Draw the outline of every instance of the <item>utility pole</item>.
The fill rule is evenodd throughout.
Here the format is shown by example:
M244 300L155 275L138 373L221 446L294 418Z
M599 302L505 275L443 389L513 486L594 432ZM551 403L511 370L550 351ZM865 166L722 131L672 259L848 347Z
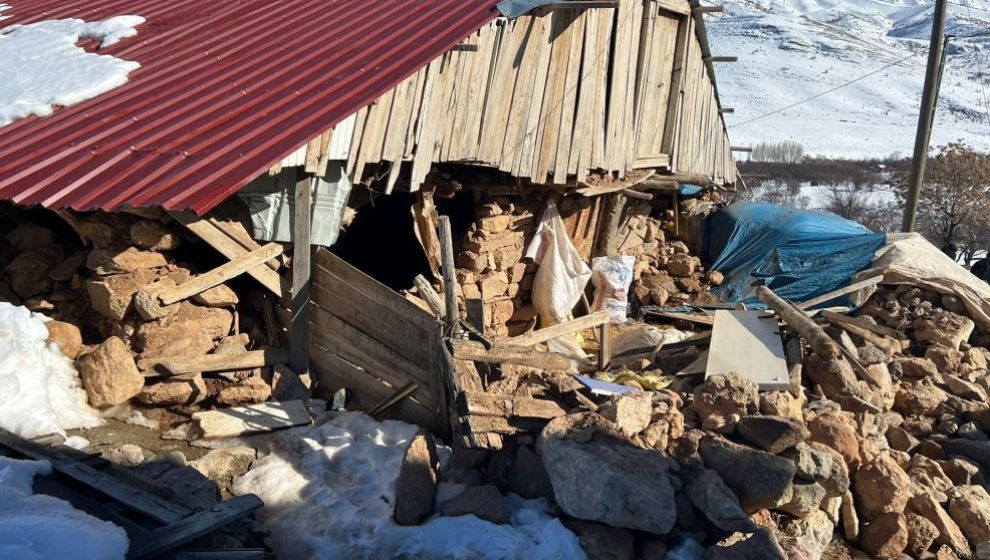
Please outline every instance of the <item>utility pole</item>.
M902 232L912 232L915 228L917 211L925 173L932 125L934 118L942 73L941 68L944 63L944 41L947 0L936 0L931 39L924 87L909 181L907 198L902 228Z

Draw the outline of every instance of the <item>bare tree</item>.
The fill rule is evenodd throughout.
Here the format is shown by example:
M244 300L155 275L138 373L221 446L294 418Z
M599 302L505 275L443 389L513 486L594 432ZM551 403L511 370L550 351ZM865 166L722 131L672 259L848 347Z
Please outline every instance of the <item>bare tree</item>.
M823 209L850 220L855 221L874 231L881 232L887 232L896 231L900 219L899 205L892 201L885 201L875 196L871 191L875 186L858 188L850 183L833 185L830 190L825 192Z
M977 250L985 250L987 241L982 233L987 229L990 207L990 156L979 152L959 140L942 147L937 155L930 161L920 200L918 218L919 231L923 233L934 243L947 252L957 252L961 246L979 244L971 253ZM901 174L898 181L898 194L902 199L906 199L906 176Z
M804 156L804 148L800 143L792 141L782 141L778 142L761 142L752 147L752 151L750 155L750 160L756 162L769 162L791 164L800 163Z

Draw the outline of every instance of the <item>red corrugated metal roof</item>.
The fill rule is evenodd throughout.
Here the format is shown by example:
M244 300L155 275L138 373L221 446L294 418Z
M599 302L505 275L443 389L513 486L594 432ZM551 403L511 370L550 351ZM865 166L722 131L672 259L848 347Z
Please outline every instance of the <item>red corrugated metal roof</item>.
M124 87L41 119L29 117L0 129L0 197L22 204L82 210L157 206L206 212L299 147L370 102L494 18L496 0L2 0L11 6L0 26L68 17L94 21L131 13L146 18L137 35L99 52L142 63Z

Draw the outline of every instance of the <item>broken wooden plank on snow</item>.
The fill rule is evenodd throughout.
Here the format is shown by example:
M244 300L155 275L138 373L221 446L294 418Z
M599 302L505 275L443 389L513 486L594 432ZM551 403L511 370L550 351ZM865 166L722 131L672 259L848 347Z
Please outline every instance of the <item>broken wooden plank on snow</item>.
M266 262L282 253L282 246L277 243L271 243L254 251L243 254L206 273L196 276L177 286L158 291L157 296L163 305L170 305L189 298L217 286Z
M531 332L523 335L501 340L495 343L494 348L503 348L513 346L531 346L563 336L602 325L609 321L609 315L607 311L601 311Z
M197 512L173 523L149 532L131 544L126 557L129 560L135 560L157 556L210 533L250 514L264 505L261 499L251 493L221 502L207 510Z
M537 351L527 347L516 346L494 347L489 350L480 342L455 339L451 339L450 342L454 358L488 363L505 364L516 364L553 371L569 371L573 368L571 361L566 357L558 353Z
M137 367L147 376L159 375L164 376L198 372L203 373L209 372L245 370L288 363L288 354L285 350L275 349L249 351L238 354L211 354L199 356L182 356L147 358L137 361Z
M275 401L247 406L196 412L192 417L198 424L204 439L219 439L272 431L308 424L312 421L304 400L294 401Z
M790 384L783 345L775 319L762 317L761 311L731 310L716 311L706 368L706 377L731 373L737 373L757 384L761 390L781 390L789 388Z

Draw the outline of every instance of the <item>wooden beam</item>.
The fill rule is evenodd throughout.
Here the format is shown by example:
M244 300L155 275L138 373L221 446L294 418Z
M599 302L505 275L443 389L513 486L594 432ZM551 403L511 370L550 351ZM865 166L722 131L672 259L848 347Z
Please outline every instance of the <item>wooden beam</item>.
M207 220L188 212L171 212L172 216L198 237L229 259L233 259L249 252L233 239ZM246 272L281 299L283 293L281 277L267 266L257 266Z
M271 243L259 249L242 255L204 274L195 277L182 284L162 291L158 295L163 305L170 305L186 299L221 284L266 262L282 253L282 246L277 243Z
M551 352L543 352L520 346L510 346L488 349L480 342L456 339L450 339L453 358L458 359L499 364L505 363L523 365L551 371L570 371L572 367L571 361L563 355Z
M738 62L738 56L710 56L704 58L704 62L711 62L715 63L716 62L720 63L725 62Z
M297 373L302 373L308 370L310 297L311 261L311 207L312 203L311 178L305 174L300 172L295 185L295 200L293 232L292 288L290 345L290 367Z
M600 331L599 342L600 344L598 360L598 369L601 371L605 371L609 368L612 356L611 339L611 324L607 321L600 326Z
M422 275L418 275L414 278L413 282L418 292L420 298L424 300L434 315L440 318L445 317L445 304L430 282Z
M841 314L831 310L821 310L821 316L832 322L845 324L855 326L869 331L881 336L887 336L899 341L909 342L908 337L903 333L894 329L880 325L874 324L859 318Z
M191 541L215 531L261 508L265 504L255 494L246 494L219 503L209 509L197 512L179 521L154 530L140 538L134 539L126 556L127 560L135 560L158 556Z
M641 200L653 200L653 194L645 193L630 189L625 189L619 192L630 198Z
M719 114L732 114L736 111L735 110L734 108L721 108L718 110Z
M214 226L248 251L254 251L261 247L259 243L253 239L251 235L240 222L235 220L229 221L221 220L212 215L204 217ZM281 264L278 259L272 259L266 263L272 270L277 271L281 268Z
M451 333L455 333L459 330L457 298L455 288L456 282L452 235L450 221L448 216L439 216L438 232L441 248L442 273L444 285L445 313L447 327Z
M699 6L692 9L693 14L719 13L724 12L724 7L720 5L713 5L711 6Z
M475 44L462 43L454 46L450 51L469 52L479 52L479 45Z
M801 310L781 298L766 286L759 286L756 291L757 297L770 308L789 326L810 344L813 350L821 357L827 359L834 359L842 355L839 347L823 329L813 321Z
M593 328L609 322L609 315L607 311L600 311L595 313L548 327L526 334L502 340L495 343L494 348L499 349L509 347L532 346L556 338L586 329Z
M162 375L166 376L200 372L234 371L251 369L287 363L289 359L287 351L267 349L251 351L239 354L211 354L193 357L185 356L163 357L141 359L137 363L138 368L148 376Z
M798 305L799 309L806 310L812 307L829 301L856 291L873 286L883 281L884 276L881 274L833 291L806 301Z
M753 151L752 147L732 146L731 145L730 150L730 151L735 152L750 153Z
M679 183L691 184L705 186L711 181L710 177L702 174L684 173L674 173L670 174L661 174L656 177L660 180L673 181Z

